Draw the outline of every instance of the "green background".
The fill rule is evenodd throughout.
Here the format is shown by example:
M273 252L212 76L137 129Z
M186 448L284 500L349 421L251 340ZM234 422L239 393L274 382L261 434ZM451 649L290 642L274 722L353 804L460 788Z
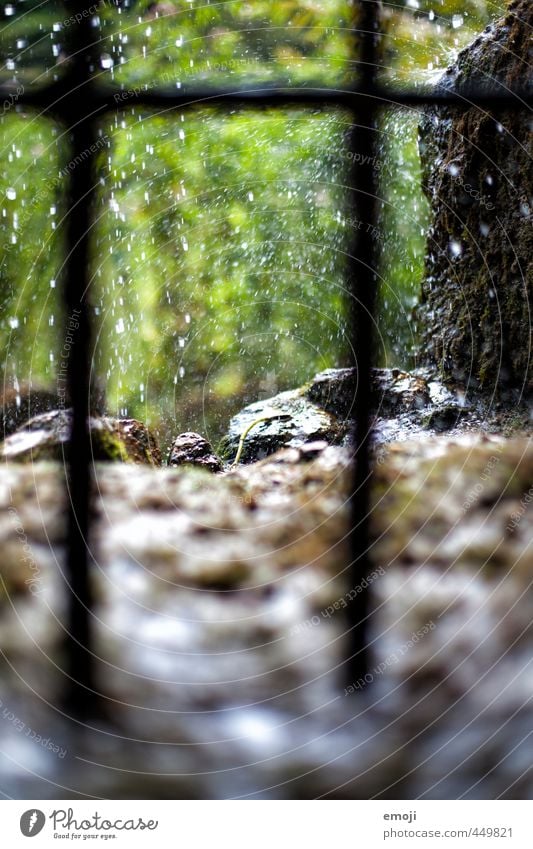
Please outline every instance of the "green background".
M175 113L155 114L139 106L136 87L253 84L256 80L286 84L344 86L356 77L348 4L336 2L165 3L138 2L118 9L107 2L91 9L95 31L94 73L100 81L123 86L125 93L117 111L101 120L94 161L98 180L92 237L94 249L92 302L96 331L93 368L106 387L110 412L141 418L158 429L164 446L178 431L197 429L217 440L231 415L245 403L303 383L317 370L346 363L346 250L352 227L368 228L351 218L347 147L348 115L331 109L222 111L204 106ZM28 380L52 386L63 337L60 293L65 255L65 168L70 160L68 133L48 120L8 102L0 110L0 194L2 198L0 249L0 325L3 381ZM383 114L379 130L379 161L374 164L381 176L382 219L379 231L366 234L383 248L377 355L381 363L406 367L414 365L418 330L410 315L420 288L428 213L420 188L416 111L394 109ZM395 86L430 86L461 48L501 12L502 3L412 0L409 4L384 4L381 77ZM66 71L69 5L26 3L5 5L0 38L4 80L28 89L51 81Z

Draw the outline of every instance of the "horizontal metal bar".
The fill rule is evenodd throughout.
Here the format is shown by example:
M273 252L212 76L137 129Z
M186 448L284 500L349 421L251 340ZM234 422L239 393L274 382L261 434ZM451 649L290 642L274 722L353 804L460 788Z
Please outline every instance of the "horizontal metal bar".
M341 89L326 87L273 87L269 85L230 89L202 87L179 91L136 86L129 89L111 89L89 84L75 95L82 98L87 115L126 107L134 103L146 107L160 110L210 105L265 107L328 105L356 109L372 98L380 108L391 106L421 107L432 104L467 109L474 106L492 110L521 110L533 107L533 90L504 90L501 86L491 91L478 88L464 89L459 93L440 90L416 91L402 91L384 87ZM17 104L68 117L73 94L68 86L68 77L36 91L26 90L17 100ZM13 86L0 85L0 102L13 93Z

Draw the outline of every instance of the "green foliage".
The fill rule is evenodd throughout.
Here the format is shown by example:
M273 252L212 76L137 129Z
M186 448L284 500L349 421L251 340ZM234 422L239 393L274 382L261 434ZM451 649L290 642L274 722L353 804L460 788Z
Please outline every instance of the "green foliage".
M60 189L65 180L59 178L58 164L63 147L60 131L50 123L31 114L16 114L9 112L2 120L1 174L2 196L2 224L0 228L0 287L2 358L6 376L25 378L31 373L48 383L55 372L56 340L62 322L57 279L62 245L58 225L62 218L62 199Z
M11 76L16 83L24 86L48 84L59 75L60 69L58 63L62 57L61 44L63 37L59 23L67 16L66 7L58 0L23 0L8 0L2 6L2 20L0 24L0 55L4 64L2 76L2 83L8 82Z
M171 86L204 81L229 84L269 80L304 83L313 80L333 83L346 73L350 63L350 7L342 0L254 0L250 2L234 0L214 4L140 0L118 11L108 4L101 13L103 39L99 47L113 62L112 77L127 86L142 83L151 86L156 79Z
M155 398L177 419L175 427L191 427L190 414L200 416L205 401L210 425L214 397L219 417L225 420L246 395L252 401L268 373L279 390L305 380L311 370L334 365L344 349L345 313L343 289L345 231L340 224L345 194L342 177L347 161L343 148L346 117L332 112L236 112L228 117L215 110L180 114L176 119L140 113L137 109L119 115L120 132L112 125L104 128L113 141L110 167L104 170L97 252L100 258L95 284L103 338L111 341L97 350L97 371L105 375L112 388L111 400L119 413Z

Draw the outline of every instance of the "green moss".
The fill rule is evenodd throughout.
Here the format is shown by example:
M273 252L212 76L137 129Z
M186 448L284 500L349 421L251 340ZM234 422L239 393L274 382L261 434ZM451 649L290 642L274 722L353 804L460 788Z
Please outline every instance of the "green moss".
M233 443L227 436L223 436L217 445L216 450L216 454L220 457L223 462L229 462L235 454L235 448Z
M105 429L92 430L91 437L91 442L94 459L115 462L133 462L129 456L125 446L121 439L115 434Z

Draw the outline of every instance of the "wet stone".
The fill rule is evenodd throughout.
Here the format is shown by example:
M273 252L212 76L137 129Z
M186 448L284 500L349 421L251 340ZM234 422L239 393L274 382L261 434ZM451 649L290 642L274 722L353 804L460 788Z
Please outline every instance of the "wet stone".
M26 738L7 719L0 724L0 743L25 765L14 781L4 764L3 780L22 798L39 798L67 785L69 792L107 798L140 798L145 790L148 767L160 783L154 791L169 799L191 791L191 774L197 798L234 798L253 787L266 796L273 785L287 788L297 798L386 796L394 782L406 798L439 795L474 797L480 792L493 799L518 786L520 798L531 798L533 785L522 744L533 723L532 680L527 671L533 649L531 574L533 447L530 440L475 434L424 438L385 446L375 469L371 520L373 568L371 585L373 641L368 655L373 687L340 681L337 672L345 650L343 610L354 598L346 570L351 451L329 445L309 462L301 462L306 450L288 448L255 464L241 464L224 474L119 463L96 464L94 538L100 561L90 564L95 600L94 633L99 688L113 703L113 736L85 728L75 738L68 718L54 708L61 696L66 594L59 564L64 564L65 475L58 463L0 464L0 585L0 633L2 700L6 708L69 751L67 759L49 758L44 779L37 746L25 751ZM377 706L354 720L354 709L374 700ZM495 730L489 763L482 745Z
M33 389L28 386L21 386L9 387L3 392L0 414L0 435L4 438L13 433L31 418L54 409L58 406L58 399L55 393L41 387Z
M307 398L304 388L283 392L273 397L249 405L231 419L228 432L221 443L221 450L225 458L232 461L239 456L240 462L248 463L263 459L282 448L300 448L306 444L319 440L332 444L341 444L348 431L337 417Z
M350 445L354 424L357 370L352 368L326 370L316 375L310 383L295 390L283 392L273 397L247 406L231 420L228 432L222 441L221 450L225 459L246 463L255 462L271 455L282 448L294 448L300 450L300 460L307 460L306 452L317 450L309 446L318 442L330 445ZM373 442L380 443L450 430L463 425L472 412L466 404L441 383L429 370L409 372L399 369L372 369L371 378L373 425Z
M384 417L396 416L402 413L425 408L431 401L430 390L426 378L416 373L408 373L398 368L380 369L372 369L371 379L372 387L373 407L377 414ZM354 367L344 369L328 369L316 375L307 390L307 397L328 411L341 418L354 418L354 409L357 378L357 371Z
M205 469L210 472L217 472L222 471L223 465L221 461L216 455L207 439L195 432L186 432L177 436L172 445L168 459L168 466L194 466Z
M530 352L530 309L533 275L533 236L531 206L531 125L528 110L494 113L474 107L468 110L431 105L424 110L419 130L423 185L431 210L425 277L417 314L423 333L419 361L436 365L448 386L463 386L489 399L494 394L507 401L533 394L533 370ZM531 30L533 11L531 0L511 0L505 15L462 51L435 86L439 94L460 94L476 87L483 91L493 87L502 92L531 85Z
M468 414L466 410L457 405L450 404L437 409L433 410L423 417L423 424L429 429L431 429L438 433L443 433L450 430L459 424L461 419Z
M113 461L139 463L157 466L161 465L161 458L156 438L144 424L132 419L121 419L89 417L89 425L92 461ZM53 410L32 418L23 426L6 438L0 447L0 456L7 461L22 463L29 463L42 460L54 460L63 461L71 430L72 415L70 410Z

